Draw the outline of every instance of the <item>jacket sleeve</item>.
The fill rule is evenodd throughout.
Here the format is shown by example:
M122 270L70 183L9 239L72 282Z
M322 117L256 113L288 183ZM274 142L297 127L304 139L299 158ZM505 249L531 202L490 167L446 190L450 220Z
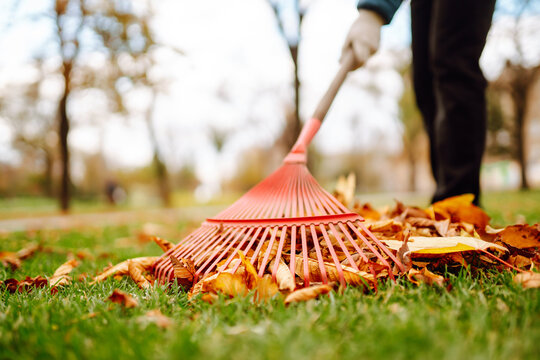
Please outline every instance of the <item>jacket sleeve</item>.
M389 23L403 0L359 0L357 7L359 9L365 9L374 11L381 15L385 21L385 25Z

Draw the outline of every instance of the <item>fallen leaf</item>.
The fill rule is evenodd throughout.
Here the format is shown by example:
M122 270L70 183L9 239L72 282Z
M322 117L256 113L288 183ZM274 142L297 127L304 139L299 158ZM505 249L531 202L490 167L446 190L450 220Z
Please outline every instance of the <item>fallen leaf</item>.
M136 299L134 298L129 294L118 289L114 289L112 293L108 298L109 301L120 304L124 307L126 308L130 308L137 307L138 303Z
M476 238L463 236L447 237L429 237L411 236L408 243L408 246L412 254L444 254L453 252L457 252L477 250L485 250L489 248L494 248L503 251L508 251L503 246L481 240ZM390 248L397 251L401 248L403 242L396 240L380 240Z
M160 310L159 309L155 309L149 311L142 316L138 318L138 321L144 323L151 323L156 324L159 328L166 329L173 325L173 321L168 317L162 314Z
M362 204L364 205L357 204L353 207L353 211L358 214L365 219L378 221L381 217L381 214L368 203Z
M58 268L56 270L52 276L49 280L50 286L62 286L68 284L70 280L70 278L68 275L73 269L79 265L78 261L75 259L71 259L63 264Z
M165 252L166 252L175 246L174 245L174 244L166 240L156 236L151 236L152 240Z
M143 273L145 272L145 268L139 263L135 262L131 260L128 260L128 272L130 276L138 286L139 288L143 289L147 289L151 287L151 283L144 277Z
M410 252L411 252L408 246L408 241L410 237L410 234L408 229L407 229L403 232L403 236L402 245L398 250L397 253L397 257L399 261L403 264L405 268L405 272L412 268L412 262L410 256Z
M317 298L320 295L329 293L332 289L331 285L324 284L320 285L312 286L311 287L300 289L293 292L286 297L284 301L285 304L290 304L290 303L306 301Z
M513 278L514 282L522 285L522 287L527 289L530 288L539 288L540 286L540 273L529 271L525 272L523 272L518 274Z
M536 247L540 247L540 225L536 224L537 225L516 225L508 226L498 233L497 239L513 247L520 249Z
M100 282L111 276L116 275L128 275L128 261L130 260L139 264L145 269L149 269L159 257L138 257L140 258L135 258L124 261L114 266L107 268L101 273L94 277L94 280L90 283L91 285L97 282Z
M282 291L290 292L295 289L295 285L294 274L292 274L289 268L284 261L280 259L276 273L276 280L279 290ZM270 265L272 269L275 261Z
M270 299L280 292L277 285L273 280L271 275L266 274L257 282L255 294L255 299L258 301L264 301Z
M344 280L347 284L359 286L372 284L375 280L372 274L366 272L358 271L350 266L341 265ZM318 261L312 259L308 259L308 268L310 281L323 281L322 273ZM339 282L340 280L337 268L335 264L327 262L323 262L328 282ZM295 273L301 277L304 277L304 262L302 256L297 256L295 263Z
M440 286L444 286L445 279L441 276L430 272L427 268L423 268L420 270L412 269L411 268L407 274L408 279L415 284L418 285L421 283L425 283L429 285L435 284Z
M247 260L242 251L238 251L238 254L240 258L242 264L245 268L246 269L245 276L245 280L246 284L249 289L253 289L255 286L259 278L257 272L252 264Z
M220 273L213 277L209 278L203 282L202 289L203 292L210 292L217 293L219 292L231 297L241 296L245 296L248 294L249 290L244 281L244 277L240 275L236 274L224 273Z
M176 280L179 285L184 286L190 288L193 286L193 282L195 277L196 270L193 261L189 259L178 259L171 255L170 260L173 266L174 276Z
M480 208L472 204L474 198L474 194L465 194L457 196L451 197L432 204L432 207L435 218L434 220L438 220L437 217L449 219L453 222L463 222L473 224L478 229L484 230L489 222L489 216Z

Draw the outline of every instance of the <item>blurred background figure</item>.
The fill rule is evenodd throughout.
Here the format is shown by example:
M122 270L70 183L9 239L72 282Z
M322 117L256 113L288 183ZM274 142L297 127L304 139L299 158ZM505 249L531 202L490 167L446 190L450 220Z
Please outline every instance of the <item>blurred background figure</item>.
M112 179L108 179L105 184L105 193L107 200L110 205L115 205L122 204L126 199L126 195L127 195L125 191L116 181Z
M40 211L107 208L104 193L108 179L114 179L126 192L125 206L138 209L231 202L277 167L339 66L340 49L357 15L357 0L160 0L4 0L0 6L0 209L29 208ZM411 59L411 46L417 46L411 32L411 3L404 1L389 23L381 28L379 50L362 67L349 75L310 151L310 168L321 184L331 191L339 174L355 173L357 189L361 194L383 194L387 199L417 196L426 202L435 189L429 157L430 142L423 128L423 114L417 109L411 72L418 74ZM487 83L487 135L480 180L484 192L540 187L540 5L538 1L499 0L496 4L491 28L479 64ZM476 138L472 131L459 138Z

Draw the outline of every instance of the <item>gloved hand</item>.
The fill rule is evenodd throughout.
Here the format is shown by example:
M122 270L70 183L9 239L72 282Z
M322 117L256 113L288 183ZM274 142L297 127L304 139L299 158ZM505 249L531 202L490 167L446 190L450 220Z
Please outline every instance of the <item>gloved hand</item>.
M352 50L355 60L352 70L356 69L363 65L369 58L373 54L378 50L380 41L380 31L384 21L382 17L374 11L368 10L360 9L357 18L352 25L347 36L342 49L341 62L347 52Z

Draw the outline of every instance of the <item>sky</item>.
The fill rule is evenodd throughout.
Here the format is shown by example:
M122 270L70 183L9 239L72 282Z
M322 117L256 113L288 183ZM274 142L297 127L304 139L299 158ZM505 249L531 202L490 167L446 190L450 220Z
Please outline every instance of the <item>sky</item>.
M218 191L220 180L233 175L244 151L255 145L268 147L280 132L284 122L284 106L292 100L292 65L285 42L279 31L273 11L265 0L164 0L154 3L156 10L153 27L158 39L163 43L184 50L185 57L164 49L157 53L158 65L153 75L168 80L167 89L159 95L154 115L156 131L168 165L174 169L190 162L196 163L196 171L207 193ZM390 25L383 27L381 49L366 65L367 69L360 69L349 75L315 141L320 151L329 154L376 149L391 154L400 152L402 128L399 118L398 102L403 90L403 83L398 71L408 60L408 47L410 43L410 27L409 4L404 3ZM127 120L106 111L106 100L96 92L74 95L69 110L75 125L68 141L75 151L90 153L102 149L111 167L133 167L147 165L152 155L143 116L146 93L132 93L127 103L135 113ZM299 54L302 118L307 119L337 70L341 47L349 27L356 17L355 0L313 0L301 2L307 10L303 23ZM51 22L33 16L47 10L48 1L22 1L14 17L8 16L15 0L2 0L0 6L0 93L14 83L28 81L33 76L27 60L38 53L48 56L51 68L56 67L55 46L51 41ZM487 77L492 79L500 72L506 58L514 58L515 52L507 34L514 24L512 16L500 11L497 15L480 63ZM525 49L526 61L532 64L540 60L540 50L538 44L538 18L532 18L524 29L537 29L523 36L530 38ZM6 161L16 159L9 147L9 130L0 121L0 160ZM210 128L229 134L223 150L218 153L213 146L210 137ZM282 2L288 31L295 28L295 23L287 12L291 10L290 2ZM53 99L61 89L58 81L50 80L45 91ZM99 54L85 54L87 61L99 64ZM512 0L503 0L500 6L512 5Z

